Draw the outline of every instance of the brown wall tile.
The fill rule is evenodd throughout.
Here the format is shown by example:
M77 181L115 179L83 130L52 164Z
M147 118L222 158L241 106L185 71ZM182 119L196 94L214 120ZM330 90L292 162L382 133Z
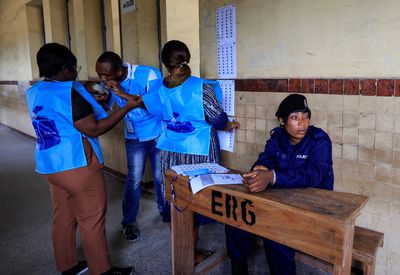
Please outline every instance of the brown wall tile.
M9 80L11 81L0 81L0 85L18 85L18 81L13 81Z
M358 79L345 79L344 82L344 94L347 95L359 95L360 93L360 80Z
M288 92L293 93L297 93L301 92L301 80L299 79L289 79L288 82L289 87L288 88Z
M327 79L315 79L315 93L320 94L328 94L329 92L328 87L329 89L329 80Z
M266 82L267 87L268 91L276 92L277 91L278 81L277 79L267 79Z
M288 79L278 79L277 82L277 90L275 91L280 92L288 92Z
M344 95L358 95L360 94L366 96L400 96L400 79L317 79L302 79L296 78L290 79L264 79L235 79L235 91L256 92L275 92L306 93ZM0 84L17 84L17 81L0 81Z
M343 95L343 84L344 83L343 79L330 79L329 82L329 94Z
M255 83L254 79L246 79L245 82L245 87L244 91L256 91L256 81Z
M364 79L360 80L360 88L361 86L360 93L361 95L370 96L375 96L376 94L376 79Z
M380 96L393 96L394 94L394 82L396 82L392 79L378 79L377 84L377 95Z
M235 82L235 90L238 91L244 91L245 89L245 80L241 79L236 79Z
M270 90L268 90L267 81L264 79L258 79L253 81L255 81L255 91L260 92L266 92Z
M400 95L400 79L395 79L395 96L399 97Z
M302 89L301 92L304 93L314 93L314 79L302 79L301 81L301 85Z

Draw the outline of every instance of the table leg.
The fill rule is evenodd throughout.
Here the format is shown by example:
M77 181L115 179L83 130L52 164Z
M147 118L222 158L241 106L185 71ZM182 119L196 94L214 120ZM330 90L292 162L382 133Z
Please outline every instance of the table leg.
M344 243L344 245L343 266L335 265L334 264L333 273L335 275L351 275L352 253L354 236L355 220L354 220L348 224L344 230L345 230Z
M181 212L176 209L171 202L171 227L172 249L172 271L174 275L179 275L194 274L194 241L193 232L194 228L193 211L186 209Z

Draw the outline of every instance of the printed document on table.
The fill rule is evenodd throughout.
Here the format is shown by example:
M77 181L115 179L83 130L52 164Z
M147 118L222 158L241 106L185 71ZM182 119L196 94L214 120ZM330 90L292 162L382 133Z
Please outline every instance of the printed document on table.
M190 184L192 191L193 194L195 194L204 188L211 185L237 184L242 184L243 180L242 176L239 174L203 174L205 175L200 175L195 177L190 180Z

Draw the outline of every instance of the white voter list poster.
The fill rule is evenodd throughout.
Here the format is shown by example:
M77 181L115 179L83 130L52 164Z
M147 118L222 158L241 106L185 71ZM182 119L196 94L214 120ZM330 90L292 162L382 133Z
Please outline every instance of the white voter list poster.
M227 114L229 116L234 116L235 94L235 89L234 80L218 80L220 84L222 92L222 102L221 104L223 109ZM220 145L221 150L232 152L234 151L235 131L237 130L233 130L229 132L223 131L218 131L218 134ZM233 118L229 118L230 121L233 121Z
M237 74L236 69L236 9L235 5L227 5L216 10L216 23L217 45L217 52L218 76L223 95L222 102L222 107L228 116L234 116L234 107L235 91L234 80ZM235 130L228 132L222 131L218 131L218 135L220 143L221 150L232 152L234 151ZM230 121L234 120L230 117Z
M236 12L235 5L229 5L224 7L218 8L216 12L216 24L217 42L217 46L218 78L223 79L232 79L236 78Z
M219 81L222 92L222 106L223 110L227 113L228 116L234 116L235 96L235 89L234 80L218 80L218 83Z

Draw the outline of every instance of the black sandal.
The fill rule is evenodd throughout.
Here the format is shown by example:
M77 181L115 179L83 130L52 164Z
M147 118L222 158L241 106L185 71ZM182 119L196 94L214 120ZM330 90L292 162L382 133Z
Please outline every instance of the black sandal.
M200 263L205 260L212 255L215 254L215 251L205 250L196 250L195 253L195 266L199 264Z

